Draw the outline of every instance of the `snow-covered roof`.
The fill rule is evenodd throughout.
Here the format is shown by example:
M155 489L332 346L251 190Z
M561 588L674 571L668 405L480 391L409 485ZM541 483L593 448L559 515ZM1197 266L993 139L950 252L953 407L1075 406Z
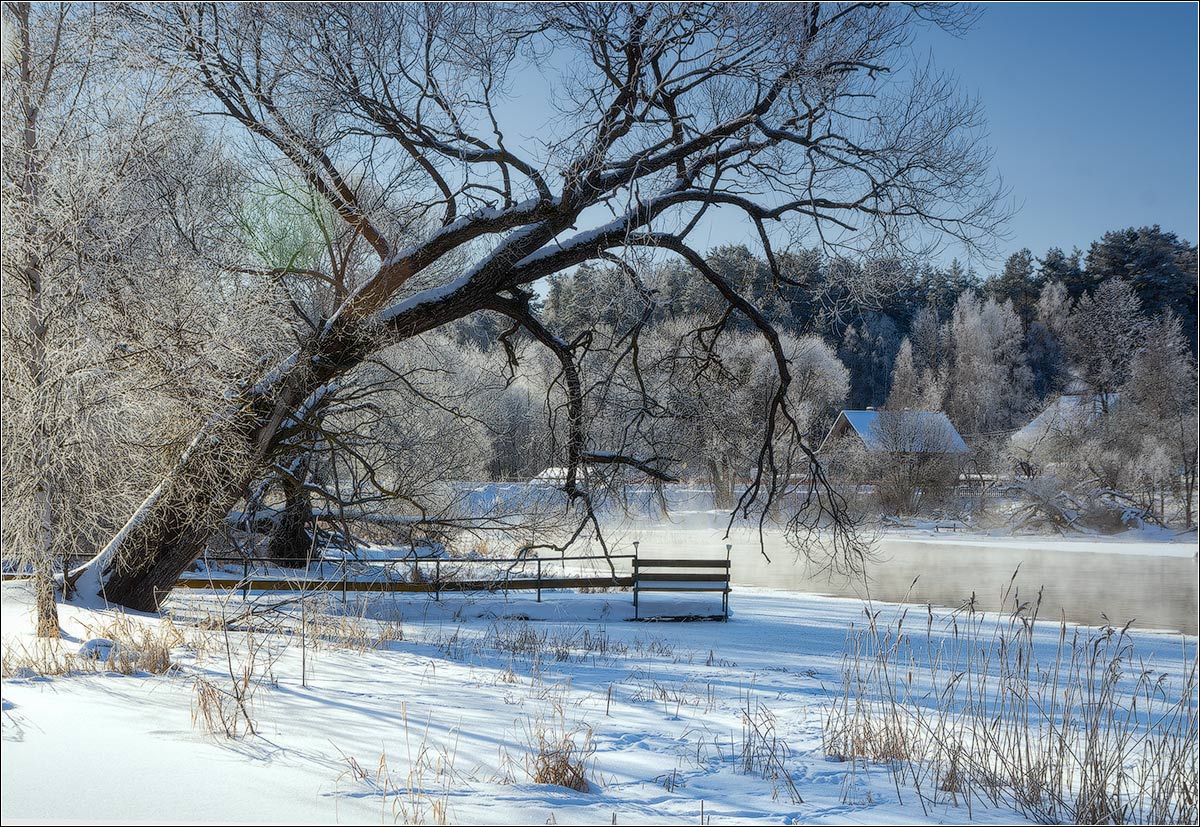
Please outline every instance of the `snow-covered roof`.
M531 481L534 482L542 482L565 483L568 475L568 468L555 466L546 468L534 476ZM585 474L590 475L596 473L595 466L591 465L584 466L582 465L576 469L576 477L578 481L582 482L584 478Z
M1033 448L1038 442L1049 436L1060 436L1090 425L1107 410L1119 402L1119 394L1069 393L1061 396L1049 405L1032 421L1012 435L1011 442L1018 447L1028 450Z
M867 450L875 452L919 453L940 453L953 454L969 452L969 448L944 412L852 410L842 410L822 445L821 449L851 430L859 437Z

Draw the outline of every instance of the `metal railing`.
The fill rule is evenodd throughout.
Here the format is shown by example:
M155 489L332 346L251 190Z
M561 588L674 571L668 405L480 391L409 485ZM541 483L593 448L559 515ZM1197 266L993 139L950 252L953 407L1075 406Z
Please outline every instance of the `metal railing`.
M613 570L603 575L572 575L546 576L544 565L577 562L601 563L610 567L614 561L635 559L636 554L615 554L606 556L584 555L562 555L554 557L475 558L421 557L356 558L351 556L313 559L310 563L323 567L335 563L338 575L330 578L321 570L313 577L306 566L303 576L251 577L251 569L286 569L275 561L239 556L203 556L197 562L240 565L243 571L240 579L198 576L184 576L176 583L176 587L242 589L244 599L250 591L342 591L344 599L350 591L431 592L438 601L443 592L534 590L540 603L543 589L564 588L599 588L608 586L627 587L632 585L632 575L620 575ZM355 574L390 573L390 568L402 565L413 569L414 576L407 581L383 577L360 579L351 577L351 565L361 567ZM454 576L464 567L487 566L494 569L506 565L510 567L485 579L465 579ZM534 572L517 571L518 567L533 566ZM432 567L432 577L422 572ZM445 576L444 567L450 569L450 577Z

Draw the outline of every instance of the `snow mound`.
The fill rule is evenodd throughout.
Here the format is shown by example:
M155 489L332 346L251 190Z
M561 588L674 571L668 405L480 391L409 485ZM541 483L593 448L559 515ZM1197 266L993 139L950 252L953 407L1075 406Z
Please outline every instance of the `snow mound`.
M79 648L77 653L80 657L91 660L108 661L120 656L132 656L136 654L111 639L99 637L86 640Z

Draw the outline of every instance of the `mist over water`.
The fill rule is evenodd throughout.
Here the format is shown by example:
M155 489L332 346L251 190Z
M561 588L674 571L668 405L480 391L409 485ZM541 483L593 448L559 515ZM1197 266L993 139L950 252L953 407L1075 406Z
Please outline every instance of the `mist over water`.
M767 531L762 544L770 563L760 551L757 532L735 528L728 541L722 538L725 529L632 524L623 530L629 540L638 539L642 556L683 557L725 556L725 542L732 543L732 579L735 585L758 586L830 595L957 608L974 596L977 608L1008 611L1029 601L1031 610L1042 590L1039 618L1057 621L1063 614L1069 621L1092 625L1122 625L1133 619L1135 628L1197 633L1197 564L1194 557L1047 550L1041 542L1023 547L1018 540L998 539L991 546L984 540L965 542L886 537L877 544L875 557L866 564L866 579L831 576L805 560L778 531ZM1001 600L1012 582L1007 603Z
M814 563L805 559L780 530L768 528L761 536L752 524L736 523L726 539L729 513L713 509L709 492L688 486L667 486L668 516L662 516L657 498L650 489L630 486L621 505L608 502L602 516L607 552L618 555L632 554L635 540L643 557L724 558L729 543L733 584L826 595L957 608L973 598L978 609L1005 612L1027 602L1032 612L1041 590L1040 619L1056 622L1062 617L1077 624L1122 626L1132 620L1134 628L1198 634L1198 599L1196 546L1179 543L1126 543L1120 537L1059 539L1051 536L1001 537L946 533L933 536L879 536L863 577L832 576L821 563L821 548L813 550ZM501 495L493 484L479 487L486 497L528 495L536 486L512 484ZM603 556L598 542L579 542L567 554ZM618 572L628 573L632 563L624 558L614 562ZM607 571L607 565L595 564L596 571ZM736 587L731 604L736 612ZM543 494L556 496L548 486Z

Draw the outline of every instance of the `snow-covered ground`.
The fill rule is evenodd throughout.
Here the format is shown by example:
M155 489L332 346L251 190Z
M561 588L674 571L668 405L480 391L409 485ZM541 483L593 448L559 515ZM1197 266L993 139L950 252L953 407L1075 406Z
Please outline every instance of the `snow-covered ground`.
M439 603L420 595L377 598L364 610L371 618L399 621L403 637L362 652L271 642L267 681L250 702L259 735L234 740L210 735L193 724L196 679L230 683L223 648L193 641L173 650L181 669L168 675L78 674L56 678L20 677L3 681L3 819L435 823L443 816L452 823L861 823L1010 822L1020 816L1004 809L942 805L926 811L911 790L895 786L885 766L858 767L825 759L821 743L822 721L839 688L841 651L850 624L863 622L861 601L738 587L732 598L731 622L633 623L629 593L550 593L540 605L530 597L445 595ZM529 746L540 730L593 743L587 793L533 782L528 774ZM742 711L764 707L774 716L783 765L804 803L795 803L783 781L745 773L737 760L744 743ZM1138 654L1154 669L1176 676L1196 657L1196 638L1137 632ZM2 591L5 649L29 644L31 597L23 584L7 583ZM111 611L63 607L64 646L73 652L110 618ZM645 597L644 610L660 613L716 611L717 597ZM211 595L183 594L170 608L181 617L195 617L214 607ZM1039 646L1054 649L1059 627L1050 623L1036 632ZM247 636L234 633L234 650L243 650Z

